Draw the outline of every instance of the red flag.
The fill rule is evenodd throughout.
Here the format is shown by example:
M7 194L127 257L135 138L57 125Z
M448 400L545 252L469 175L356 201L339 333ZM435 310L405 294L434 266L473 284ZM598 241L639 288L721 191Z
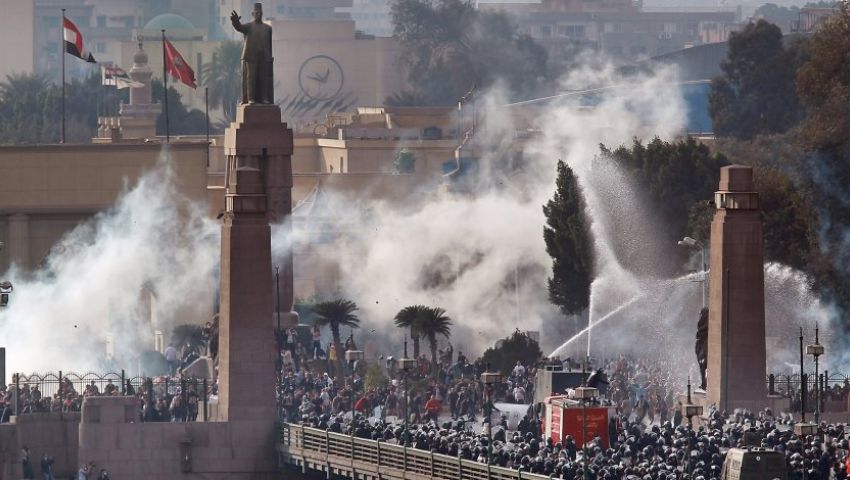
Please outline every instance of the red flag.
M173 45L166 39L164 39L164 47L166 67L166 71L181 82L192 88L197 88L194 72Z
M63 34L65 49L66 52L90 63L96 63L96 61L90 52L86 51L83 44L83 38L81 33L74 23L63 16Z

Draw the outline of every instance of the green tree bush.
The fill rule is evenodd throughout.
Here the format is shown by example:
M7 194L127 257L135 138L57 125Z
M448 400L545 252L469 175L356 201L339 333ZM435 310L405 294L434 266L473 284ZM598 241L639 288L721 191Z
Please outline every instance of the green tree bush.
M579 313L588 307L593 271L593 256L591 234L580 189L573 171L560 159L557 165L556 191L552 199L543 206L543 212L547 219L543 234L547 252L553 260L552 275L548 280L549 301L558 307L563 314L568 315Z
M535 91L548 74L546 51L529 36L519 32L518 28L505 13L474 9L472 2L461 0L394 0L391 9L395 37L399 39L404 50L402 57L409 70L409 81L413 89L387 100L395 104L408 101L428 105L453 105L474 86L485 89L501 78L515 96L523 96Z
M543 356L542 352L537 341L533 339L525 333L516 330L512 335L498 342L496 346L487 349L482 355L481 360L485 365L489 365L490 369L494 371L499 371L505 375L509 374L518 361L525 365L535 365Z
M721 64L723 75L712 80L709 98L709 109L716 134L720 136L732 136L742 139L748 139L759 134L781 133L796 125L800 118L799 102L795 92L794 78L800 55L797 48L785 49L781 30L775 25L763 20L748 24L741 32L734 32L730 35L728 57Z

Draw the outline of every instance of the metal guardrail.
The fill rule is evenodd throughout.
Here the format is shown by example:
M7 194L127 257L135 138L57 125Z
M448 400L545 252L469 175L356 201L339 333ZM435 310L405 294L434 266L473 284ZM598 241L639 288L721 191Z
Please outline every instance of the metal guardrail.
M303 471L316 470L358 479L409 480L442 479L452 480L550 480L547 476L499 467L374 440L360 438L287 423L281 423L278 448L282 462L300 466Z

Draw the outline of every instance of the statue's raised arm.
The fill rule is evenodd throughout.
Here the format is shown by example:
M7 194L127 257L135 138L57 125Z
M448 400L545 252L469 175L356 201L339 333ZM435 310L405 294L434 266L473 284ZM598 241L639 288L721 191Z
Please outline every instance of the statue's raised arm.
M272 28L262 21L262 7L261 3L255 3L252 12L253 21L245 24L240 23L241 18L234 10L231 14L231 21L235 29L244 35L242 57L242 104L271 104L274 100L273 92L272 53Z
M245 33L245 29L241 23L241 16L239 16L235 10L232 12L230 17L232 25L233 25L234 29L242 33Z

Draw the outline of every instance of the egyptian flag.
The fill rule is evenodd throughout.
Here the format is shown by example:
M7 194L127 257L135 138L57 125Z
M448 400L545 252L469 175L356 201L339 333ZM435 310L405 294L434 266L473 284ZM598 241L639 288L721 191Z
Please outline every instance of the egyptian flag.
M130 88L128 87L139 88L144 87L144 84L132 80L126 71L119 67L102 65L102 85L107 86L115 86L119 89Z
M165 38L163 46L165 55L166 69L173 77L191 88L197 88L194 72L188 65L174 46Z
M64 43L66 52L90 63L96 63L96 61L92 54L84 49L83 38L78 28L68 19L63 16Z

